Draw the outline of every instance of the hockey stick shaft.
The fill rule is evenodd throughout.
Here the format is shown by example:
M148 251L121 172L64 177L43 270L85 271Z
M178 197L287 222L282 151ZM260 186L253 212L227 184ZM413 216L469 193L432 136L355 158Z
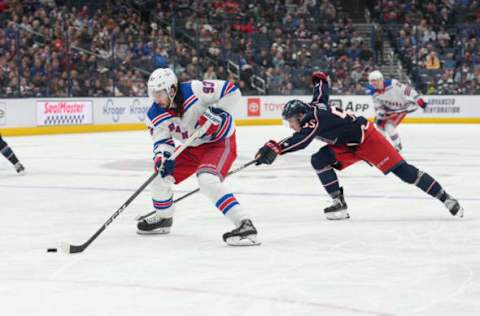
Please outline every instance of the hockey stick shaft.
M68 250L69 253L78 253L83 251L105 230L107 226L111 224L116 217L125 210L134 199L155 179L158 173L154 173L138 188L118 210L112 214L102 226L84 243L80 245L69 245ZM195 139L205 133L209 126L209 124L205 124L194 132L184 143L184 144L177 149L172 156L171 159L174 159L189 146L190 146Z
M257 160L255 159L229 172L227 175L228 176L232 175L257 162ZM200 191L200 188L196 188L195 190L189 192L178 198L173 201L173 203L177 203L186 198ZM140 221L154 214L157 211L152 211L148 213L137 217L136 216L135 220Z

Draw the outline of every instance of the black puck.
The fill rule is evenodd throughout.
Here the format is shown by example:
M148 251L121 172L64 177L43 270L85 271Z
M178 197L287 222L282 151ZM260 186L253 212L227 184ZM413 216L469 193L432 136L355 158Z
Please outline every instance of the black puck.
M57 248L49 248L48 247L47 252L57 252Z

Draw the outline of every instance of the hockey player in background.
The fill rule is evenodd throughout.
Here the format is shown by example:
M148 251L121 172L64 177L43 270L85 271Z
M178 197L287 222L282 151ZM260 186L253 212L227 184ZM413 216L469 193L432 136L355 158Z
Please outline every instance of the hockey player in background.
M313 139L317 138L328 143L311 157L311 163L325 189L332 199L332 205L323 210L327 219L334 220L348 219L347 205L344 198L343 189L339 184L335 169L342 170L362 159L386 174L391 172L405 182L415 185L423 191L442 202L453 216L463 217L463 209L455 198L448 194L436 180L428 174L409 164L367 119L361 116L357 117L333 106L323 111L317 107L306 104L299 100L291 100L284 106L282 117L289 122L289 126L296 132L291 136L279 142L270 139L256 154L257 164L271 164L277 156L305 148Z
M257 231L252 222L250 214L241 206L232 192L222 183L237 156L234 120L230 114L234 107L241 104L241 92L232 82L217 80L183 82L179 84L176 76L170 68L154 70L147 83L149 95L154 101L147 114L148 118L147 122L153 141L154 162L155 170L160 173L152 184L152 197L155 214L139 222L136 229L139 234L165 234L170 232L174 211L172 185L179 183L196 173L200 190L237 228L223 235L223 240L230 245L257 245ZM181 142L187 139L199 127L208 122L212 124L206 133L197 139L174 160L169 159L175 150L174 139Z
M1 133L0 135L0 151L4 157L8 159L12 164L15 168L15 169L18 174L22 174L26 171L25 170L24 166L20 163L17 157L9 146L3 139Z
M401 140L396 128L407 114L412 112L420 108L425 109L427 104L415 89L409 86L401 83L394 79L389 80L385 80L380 71L373 71L368 75L369 85L367 88L369 94L372 95L375 109L375 124L382 132L385 136L389 138L399 152L402 148Z

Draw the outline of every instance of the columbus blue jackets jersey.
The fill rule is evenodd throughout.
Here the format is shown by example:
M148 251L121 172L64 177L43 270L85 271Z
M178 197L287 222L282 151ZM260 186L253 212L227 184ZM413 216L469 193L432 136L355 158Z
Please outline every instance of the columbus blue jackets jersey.
M319 83L314 86L313 91L313 97L311 103L310 102L311 105L320 106L320 108L327 106L328 106L329 98L329 84L320 79ZM320 105L323 104L324 106Z
M309 111L305 115L301 122L301 130L295 133L290 137L283 140L279 143L281 147L281 154L300 150L308 146L311 142L315 138L332 145L342 145L353 146L361 144L364 140L365 131L368 127L369 123L367 119L361 116L357 117L353 115L335 107L330 107L324 110L320 109L315 106L311 106Z

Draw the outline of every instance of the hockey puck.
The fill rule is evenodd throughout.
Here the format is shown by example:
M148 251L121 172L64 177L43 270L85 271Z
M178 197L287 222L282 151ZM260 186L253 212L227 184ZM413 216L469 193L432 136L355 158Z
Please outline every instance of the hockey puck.
M49 248L48 247L47 252L57 252L57 248Z

